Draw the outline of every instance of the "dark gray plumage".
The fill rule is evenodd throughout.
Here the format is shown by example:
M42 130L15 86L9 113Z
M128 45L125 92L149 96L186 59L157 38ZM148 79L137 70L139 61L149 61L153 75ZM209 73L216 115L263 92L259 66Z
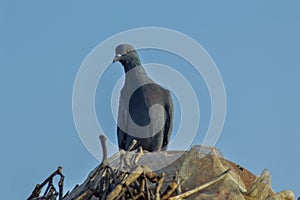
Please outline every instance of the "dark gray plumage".
M125 83L120 95L118 117L118 125L117 130L118 144L120 149L128 150L134 139L137 141L137 145L132 150L139 148L141 145L144 150L151 151L167 150L168 145L173 125L173 102L169 91L163 88L152 80L147 74L143 68L136 50L131 45L125 44L121 44L116 49L116 55L113 62L119 61L123 66L126 74L125 77ZM132 121L137 125L144 129L137 128L131 123ZM161 106L160 109L153 109L157 104ZM136 87L137 84L140 87Z

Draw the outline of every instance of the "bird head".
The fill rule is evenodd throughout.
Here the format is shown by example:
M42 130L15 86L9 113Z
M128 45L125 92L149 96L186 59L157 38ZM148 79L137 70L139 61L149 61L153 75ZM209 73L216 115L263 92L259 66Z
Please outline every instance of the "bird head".
M121 44L117 46L115 50L115 54L116 53L114 58L113 61L114 62L120 61L126 57L126 55L128 56L131 52L135 51L134 47L128 44Z
M135 64L140 64L139 59L137 52L133 46L129 44L121 44L117 46L115 50L115 56L113 60L113 64L114 63L118 61L120 62L125 66L127 64L132 64L137 63Z

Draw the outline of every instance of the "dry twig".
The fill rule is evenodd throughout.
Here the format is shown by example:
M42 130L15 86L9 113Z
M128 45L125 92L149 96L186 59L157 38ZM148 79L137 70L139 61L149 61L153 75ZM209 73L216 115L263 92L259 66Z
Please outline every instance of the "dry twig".
M156 196L156 200L160 200L160 191L163 184L164 179L166 175L165 173L162 173L160 178L157 183L156 188L156 192L155 190L156 194L155 193Z
M42 197L40 198L56 196L58 193L59 198L59 200L62 200L63 194L63 186L64 176L62 173L62 167L59 166L57 170L50 175L45 181L40 184L37 184L32 193L27 199L28 200L30 200L37 199L40 195L42 189L47 183L48 185ZM53 178L57 175L61 176L60 177L59 184L58 182L59 191L57 194L56 190L53 184Z
M167 187L167 188L163 194L162 195L161 200L167 200L175 191L178 186L179 185L175 182L171 182Z
M100 135L99 137L101 144L103 155L102 162L103 164L107 164L107 152L106 141L106 137L104 135Z
M231 169L228 169L226 170L218 176L212 180L191 190L176 196L169 198L169 200L179 200L185 198L202 190L206 188L223 179L227 174L230 170Z
M137 166L137 167L133 169L131 173L129 174L127 178L123 180L120 184L117 185L114 189L107 197L108 200L112 200L116 198L120 193L123 190L132 183L138 178L140 177L140 176L143 172L143 168L141 166Z

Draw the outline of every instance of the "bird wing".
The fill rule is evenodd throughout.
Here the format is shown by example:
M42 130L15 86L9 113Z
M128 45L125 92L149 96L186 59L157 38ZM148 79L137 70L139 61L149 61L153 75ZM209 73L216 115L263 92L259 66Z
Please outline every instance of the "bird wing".
M124 149L125 149L126 135L125 131L126 131L128 115L128 112L122 100L122 97L120 97L119 106L118 114L117 135L119 148ZM124 129L126 130L121 130ZM121 127L123 128L120 128Z
M173 126L174 114L174 110L173 103L170 92L168 90L167 92L166 99L165 108L167 115L165 124L164 133L163 143L162 150L167 150L167 149L169 142Z

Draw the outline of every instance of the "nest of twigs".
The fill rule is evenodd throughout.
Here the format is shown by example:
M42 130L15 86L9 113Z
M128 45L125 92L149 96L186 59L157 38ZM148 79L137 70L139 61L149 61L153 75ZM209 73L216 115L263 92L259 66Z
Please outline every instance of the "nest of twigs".
M105 141L105 137L101 136L100 137L104 154L102 162L89 176L89 180L86 184L84 192L76 197L72 195L63 199L86 199L94 198L95 199L106 199L110 200L123 199L130 199L134 200L141 199L168 199L173 195L178 192L180 181L177 177L174 177L172 181L165 180L166 175L165 171L158 174L146 166L140 165L137 164L139 159L145 153L141 147L133 156L124 151L120 151L120 161L117 167L111 167L107 161ZM136 143L135 142L131 146L132 149Z
M294 194L291 190L286 190L276 193L272 189L270 184L271 174L265 169L260 176L256 176L241 166L225 159L223 157L217 149L209 147L195 146L189 151L148 152L144 152L142 148L134 151L120 151L107 160L106 139L103 135L100 139L103 152L103 159L100 165L95 168L81 185L77 185L71 192L64 195L63 190L63 185L64 177L61 166L54 172L41 184L37 184L28 200L106 200L125 200L129 199L136 200L193 199L242 199L246 200L253 199L269 200L273 199L290 200L294 200ZM60 176L57 186L53 183L54 176ZM129 150L134 149L136 142L134 142Z
M28 200L57 200L55 199L64 200L107 200L123 200L127 199L136 200L152 200L150 199L163 200L170 199L170 200L186 198L208 187L224 178L229 170L226 170L222 173L206 183L189 191L182 192L181 185L183 178L178 176L177 169L181 166L182 162L179 157L176 161L177 163L162 169L154 171L148 166L139 163L140 158L144 158L145 157L143 149L141 148L133 153L131 152L120 151L118 155L118 161L117 165L112 165L108 161L107 157L106 140L105 136L100 136L100 139L103 152L103 158L101 164L89 174L88 178L79 186L77 185L69 194L69 192L63 196L63 176L61 167L47 178L42 184L38 184L32 193ZM60 175L61 179L58 184L58 189L56 190L52 181L54 176ZM40 195L42 188L47 185L48 185L43 195ZM131 147L132 150L136 144L135 140ZM146 159L148 164L149 160L150 159Z

